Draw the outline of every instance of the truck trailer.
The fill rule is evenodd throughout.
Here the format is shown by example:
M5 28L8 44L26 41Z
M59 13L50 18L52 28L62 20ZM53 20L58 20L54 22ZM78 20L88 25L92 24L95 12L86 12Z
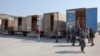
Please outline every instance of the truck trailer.
M79 26L82 28L88 28L92 27L95 31L96 33L97 29L97 8L79 8L77 9L70 9L66 11L66 21L67 19L66 25L66 29L68 29L71 25L72 27Z
M62 14L58 12L52 12L50 13L44 13L43 18L43 26L44 36L46 36L53 37L51 36L55 37L56 35L56 33L54 32L59 31L63 33L65 31L66 27L66 22L65 24L66 21L65 16Z
M14 26L14 17L6 14L0 14L0 32L3 34L12 34L13 32L12 33Z
M35 36L36 26L38 25L40 29L41 33L41 37L42 36L43 28L43 16L41 15L29 15L31 16L27 16L26 19L26 23L27 27L26 27L28 34L27 32L27 36Z
M16 16L14 18L14 34L21 34L22 35L23 34L24 36L27 29L26 26L27 28L26 21L26 17Z

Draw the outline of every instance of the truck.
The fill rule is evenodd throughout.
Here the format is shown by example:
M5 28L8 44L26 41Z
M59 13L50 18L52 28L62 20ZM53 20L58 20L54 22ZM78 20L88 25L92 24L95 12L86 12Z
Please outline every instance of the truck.
M13 30L14 34L20 34L26 36L25 31L26 33L27 28L26 30L27 25L26 24L27 20L26 22L26 17L19 16L15 16L14 19L14 32Z
M35 32L37 24L39 26L41 33L41 37L43 33L43 16L41 15L30 15L26 17L26 23L27 27L26 28L27 36L35 36Z
M55 12L51 12L49 13L44 13L43 18L43 26L44 36L53 37L57 36L55 35L57 34L54 32L59 31L62 33L63 36L63 34L66 29L66 22L65 15L61 14L63 13Z
M66 31L70 26L74 27L79 26L82 28L88 28L92 27L96 33L97 31L97 8L78 8L76 9L68 9L66 12L66 22L67 20L66 25Z
M0 33L5 34L12 34L13 33L14 25L14 17L10 15L4 14L0 14Z

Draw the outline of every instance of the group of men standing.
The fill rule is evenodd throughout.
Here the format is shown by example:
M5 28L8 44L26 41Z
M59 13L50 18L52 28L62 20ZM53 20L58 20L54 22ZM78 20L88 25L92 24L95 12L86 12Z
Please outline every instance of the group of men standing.
M69 28L66 33L67 37L67 42L73 43L72 44L72 46L75 46L75 43L77 39L79 43L80 48L81 46L81 51L84 52L84 49L86 45L85 38L88 38L88 43L91 43L91 46L94 46L94 42L95 32L91 26L90 29L88 28L74 27L70 28ZM36 31L35 32L39 42L40 40L40 30L38 25L36 28ZM57 31L57 35L58 35L56 38L56 42L58 42L58 39L60 35L61 37L61 32Z
M75 43L77 39L79 42L79 46L81 46L81 51L84 52L84 49L86 45L85 38L88 38L88 43L91 43L91 46L94 46L94 41L95 33L92 27L89 28L91 29L87 28L83 28L85 29L78 27L71 27L73 28L69 28L67 31L67 42L71 42L73 47L74 45L75 47Z

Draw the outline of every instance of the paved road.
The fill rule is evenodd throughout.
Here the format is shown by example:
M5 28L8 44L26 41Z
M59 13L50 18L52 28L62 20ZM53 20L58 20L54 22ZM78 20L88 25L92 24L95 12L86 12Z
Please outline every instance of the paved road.
M85 53L83 53L80 51L80 47L79 47L77 42L75 47L71 46L71 43L66 43L66 40L64 39L60 39L60 42L59 43L55 43L55 39L49 38L43 38L42 37L41 42L37 42L37 39L35 38L26 37L20 36L22 37L18 36L14 36L4 35L0 35L0 56L100 56L100 35L96 35L95 42L95 46L91 47L90 44L87 43L87 45L85 49Z

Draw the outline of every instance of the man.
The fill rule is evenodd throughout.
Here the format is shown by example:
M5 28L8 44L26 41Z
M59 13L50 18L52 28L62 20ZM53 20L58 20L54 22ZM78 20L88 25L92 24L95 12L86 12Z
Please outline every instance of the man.
M62 34L61 33L60 28L57 28L55 32L56 34L56 43L60 42L59 41L59 37L60 38Z
M40 30L38 24L36 27L36 33L35 31L36 37L37 37L39 42L40 42Z
M80 45L80 33L81 29L78 25L76 28L77 34L77 39L79 43L79 47Z
M89 30L87 27L85 30L85 37L88 38L88 43L90 43L90 39Z
M94 41L95 33L92 27L90 27L90 34L91 46L94 46Z
M72 38L72 46L75 46L75 44L77 33L74 27L73 28L71 32Z
M98 30L98 34L100 35L100 30Z
M84 52L84 49L86 45L85 40L85 34L83 29L81 29L80 34L80 41L81 51Z
M71 29L68 29L67 32L67 43L70 42L72 42L71 35Z

